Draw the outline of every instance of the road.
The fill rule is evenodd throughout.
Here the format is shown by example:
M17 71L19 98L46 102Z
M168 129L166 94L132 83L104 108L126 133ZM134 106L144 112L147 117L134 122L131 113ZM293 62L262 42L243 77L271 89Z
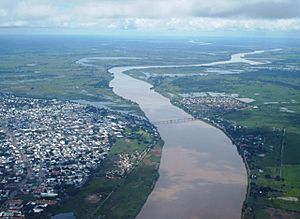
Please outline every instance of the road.
M27 173L23 180L19 183L16 189L10 193L9 198L8 200L12 200L17 194L20 189L22 189L27 182L30 177L32 176L32 168L29 161L28 160L22 149L19 144L18 144L16 139L14 135L10 130L6 128L2 128L6 134L6 135L10 137L11 140L14 147L19 151L21 158L21 159L24 164L26 168Z
M283 131L281 143L280 158L280 173L279 175L281 179L282 177L282 171L283 161L284 147L286 143L286 129L283 129Z

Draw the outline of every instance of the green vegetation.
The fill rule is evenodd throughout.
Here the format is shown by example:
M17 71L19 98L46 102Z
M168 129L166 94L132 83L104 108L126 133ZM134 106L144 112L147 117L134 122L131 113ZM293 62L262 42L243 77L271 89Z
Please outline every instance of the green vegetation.
M275 46L284 50L254 55L251 59L270 60L274 63L259 66L251 66L244 64L233 64L220 66L179 68L162 68L142 70L133 70L126 73L154 84L155 89L164 95L178 98L182 94L197 92L224 92L228 94L238 93L241 97L254 98L255 102L248 104L247 108L221 115L223 119L243 126L243 132L247 134L259 133L264 136L264 157L253 156L249 165L250 170L249 175L250 191L245 202L246 218L270 218L275 216L283 218L299 218L300 204L292 198L300 198L300 144L300 100L299 43L292 40L287 42L267 42L258 40L220 39L214 38L212 46L200 46L189 43L190 39L178 40L148 40L142 41L136 40L104 39L96 37L40 37L32 38L24 36L17 38L0 38L2 47L0 53L0 92L11 92L17 95L41 98L54 98L72 100L84 100L108 103L109 107L113 109L142 114L137 104L125 100L115 95L109 86L109 81L113 78L106 70L112 66L135 65L164 65L205 63L227 59L231 53L265 48L269 45ZM141 152L150 145L147 134L140 130L133 130L132 138L116 139L111 150L111 154L82 190L68 190L68 200L57 209L52 209L52 212L73 212L79 218L93 218L100 215L106 218L134 218L137 214L151 191L158 176L157 171L160 159L161 145L156 143L135 169L123 177L107 178L105 172L117 169L115 161L121 153ZM117 60L104 59L95 61L97 67L84 67L75 63L79 59L92 56L111 57L137 57L141 59ZM32 197L23 197L29 200ZM281 130L285 130L284 136Z
M62 45L62 48L56 48L60 42L54 43L45 39L49 46L43 44L37 47L33 43L30 48L18 48L0 52L0 92L11 92L18 96L25 96L36 98L45 98L49 99L53 98L67 100L82 100L103 102L112 109L132 112L141 115L143 114L137 105L114 94L109 86L112 75L107 70L108 66L104 63L99 63L98 67L90 66L82 66L75 61L90 56L97 56L99 52L91 50L89 47L78 48L79 46L66 43L68 45Z
M251 173L258 177L254 179L250 179L251 187L251 193L249 194L249 198L246 202L246 205L250 206L254 210L250 215L251 219L253 214L258 218L270 218L268 217L260 217L260 214L268 215L266 209L273 208L283 210L276 213L284 215L286 211L300 211L300 195L299 191L300 187L300 177L299 173L300 163L299 157L300 147L300 128L299 124L300 114L292 113L288 113L276 112L274 107L261 106L258 110L245 110L225 115L225 118L235 121L242 125L252 129L259 129L264 128L270 131L275 128L284 128L286 131L283 141L279 138L273 135L266 136L265 141L266 145L265 146L266 150L265 157L255 157L250 165ZM257 193L263 188L269 190L262 194ZM256 169L262 169L264 173L259 173ZM289 201L290 198L296 198L296 201ZM281 199L281 197L285 197L288 199Z
M155 160L151 156L149 160L145 160L135 169L119 184L117 189L106 202L103 206L97 208L95 216L99 214L107 216L105 218L134 218L139 212L153 188L158 177L158 166L160 159L159 155L155 155ZM154 150L149 153L152 155L156 152Z
M113 152L118 152L138 149L141 152L147 145L142 144L137 147L137 144L133 142L132 143L117 141L112 148L113 153L104 162L103 166L96 172L88 183L79 191L74 191L72 198L67 201L54 212L74 212L76 218L94 218L98 217L113 218L133 218L137 215L153 188L158 177L158 170L160 159L162 143L158 143L154 145L140 163L129 173L122 178L109 178L105 177L105 172L112 169L115 160L118 155Z
M0 52L0 92L8 92L20 96L51 99L53 98L67 100L83 100L101 107L106 106L111 109L132 114L143 115L138 105L114 94L109 86L112 76L106 69L114 65L140 64L143 60L123 60L113 59L95 60L96 66L82 66L75 62L83 58L100 56L105 57L119 57L134 56L129 45L128 52L116 51L123 45L124 41L116 42L109 46L105 46L105 42L111 44L111 39L63 37L49 37L40 36L32 39L25 36L11 39L0 37L2 48ZM46 212L41 214L31 214L29 218L47 218L59 212L74 212L76 218L97 218L102 216L106 218L133 218L137 215L153 188L158 177L158 170L161 152L162 142L158 142L159 136L153 134L152 126L147 125L144 129L133 128L126 131L126 138L111 139L113 145L107 158L99 169L94 172L83 188L66 188L63 202L56 206L48 206ZM132 161L134 168L123 170L116 164L120 159L120 155L136 156ZM33 197L24 195L17 198L30 201ZM136 55L144 53L144 51L133 48ZM115 175L111 174L108 178L107 173L116 171ZM144 60L147 65L153 61Z
M289 54L272 54L277 58L282 60L271 64L264 68L258 68L243 64L239 64L225 66L217 66L212 69L200 67L170 69L166 68L154 69L147 69L147 71L133 70L127 73L133 76L148 81L153 84L156 90L172 99L180 99L182 94L187 94L203 92L223 92L227 94L237 94L241 97L251 98L255 100L242 110L235 110L224 114L210 115L213 117L219 116L226 121L232 122L244 127L241 133L235 133L237 136L241 134L246 135L256 135L258 132L263 138L264 145L261 151L262 156L251 156L248 161L250 170L249 175L250 190L245 201L244 218L300 218L300 161L299 157L300 151L300 70L289 70L286 66L295 66L299 61L299 57L293 56L293 60L291 60ZM239 74L220 74L219 72L224 70L228 71L233 69L238 69L243 71ZM197 73L207 73L207 75L194 75ZM270 52L265 56L272 57ZM261 58L257 54L255 58ZM181 76L176 76L179 72Z

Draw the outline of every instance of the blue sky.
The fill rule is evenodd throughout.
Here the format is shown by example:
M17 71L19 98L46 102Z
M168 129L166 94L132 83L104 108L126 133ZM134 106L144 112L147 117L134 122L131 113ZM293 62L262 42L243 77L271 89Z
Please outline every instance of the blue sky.
M155 32L186 32L234 31L259 32L263 31L282 32L300 32L300 0L0 0L0 28L4 29L7 28L33 28L63 30L74 30L104 32L116 31Z

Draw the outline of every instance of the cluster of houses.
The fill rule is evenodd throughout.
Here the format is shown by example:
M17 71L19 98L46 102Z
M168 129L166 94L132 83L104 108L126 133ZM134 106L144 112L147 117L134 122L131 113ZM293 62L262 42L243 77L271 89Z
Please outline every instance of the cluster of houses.
M125 129L129 126L143 126L143 120L120 114L114 113L110 111L76 103L66 101L37 99L21 97L5 94L0 94L0 191L1 211L0 218L5 218L5 215L12 215L16 218L23 218L22 207L17 209L11 209L9 203L21 195L30 195L37 198L35 201L29 203L35 213L39 213L43 211L45 207L54 203L47 203L51 200L59 199L61 193L60 188L64 188L68 186L81 187L109 153L112 143L112 139L124 137ZM119 165L125 170L132 167L128 155L120 155L120 161ZM24 205L23 201L20 206Z
M231 139L234 143L240 150L245 152L245 158L247 158L254 154L258 156L264 156L265 149L263 139L263 133L247 133L250 131L245 128L239 125L236 122L224 119L223 115L229 112L248 108L248 104L254 100L247 98L238 98L238 95L234 94L229 95L222 93L206 92L208 93L197 93L197 95L185 95L181 98L174 101L174 103L180 106L185 110L191 114L196 118L199 118L207 122L224 131Z
M249 108L251 106L247 105L255 100L248 98L239 98L239 94L231 94L211 92L198 92L200 93L182 94L178 97L173 99L173 103L179 106L192 115L196 118L202 119L207 122L224 131L228 135L238 148L245 150L248 155L251 153L246 150L254 150L258 153L263 154L264 148L263 138L261 134L249 134L244 127L240 126L236 122L224 119L223 115L227 113ZM252 109L256 109L255 105Z
M141 161L145 155L146 155L149 150L149 148L145 148L144 151L140 152L136 151L133 153L132 154L124 153L119 154L117 159L115 161L115 166L119 168L112 170L108 170L106 173L106 177L109 178L113 179L117 178L121 178L131 171L132 170L134 169L135 165L137 165L139 161Z
M248 171L248 175L251 180L255 180L264 174L264 168L254 163L255 159L264 159L268 154L274 150L274 146L265 144L267 138L271 138L275 141L280 142L285 134L285 129L276 129L270 130L262 128L258 129L252 129L239 125L234 121L225 119L223 115L226 113L242 109L249 109L249 107L255 109L258 107L251 107L247 103L253 102L251 99L247 98L246 103L232 96L220 95L204 95L202 94L198 96L185 96L179 99L174 100L173 102L195 117L203 120L222 130L232 141L237 148L244 161ZM276 180L280 180L281 176L269 176L269 178L275 178ZM262 195L263 191L259 189L258 194Z
M212 113L215 114L221 114L235 110L237 110L246 107L245 103L234 97L225 95L213 95L207 94L209 95L195 96L187 97L183 97L178 100L175 101L175 105L176 103L178 104L186 110L190 112L196 111L193 113L201 113L201 115L207 115Z

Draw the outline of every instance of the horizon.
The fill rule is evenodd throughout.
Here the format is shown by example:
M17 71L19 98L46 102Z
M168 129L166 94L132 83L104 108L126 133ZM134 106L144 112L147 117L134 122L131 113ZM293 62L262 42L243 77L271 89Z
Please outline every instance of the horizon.
M275 36L286 35L292 36L300 34L300 1L284 0L252 0L245 2L230 0L194 1L196 0L148 1L126 0L99 1L91 0L86 1L78 0L71 3L65 0L59 2L55 1L45 0L40 1L34 0L27 0L23 1L17 0L2 0L0 3L0 33L4 34L8 33L15 34L27 34L32 32L37 34L94 35L120 34L125 35L145 35L149 34L158 35L230 35L246 35L255 36L256 34L261 35Z
M13 27L11 28L0 28L0 36L8 36L12 35L17 36L63 36L102 37L125 38L138 38L145 39L149 38L158 39L156 38L166 39L197 38L242 38L246 39L257 38L282 39L298 39L300 35L299 35L297 31L279 32L281 31L224 31L216 31L194 32L167 31L162 32L156 31L138 31L126 30L104 31L95 31L83 29L71 29L49 28L26 27L18 28Z
M131 219L223 219L277 219L300 218L300 0L63 0L0 0L0 217L27 219L43 218L48 219L124 218Z

